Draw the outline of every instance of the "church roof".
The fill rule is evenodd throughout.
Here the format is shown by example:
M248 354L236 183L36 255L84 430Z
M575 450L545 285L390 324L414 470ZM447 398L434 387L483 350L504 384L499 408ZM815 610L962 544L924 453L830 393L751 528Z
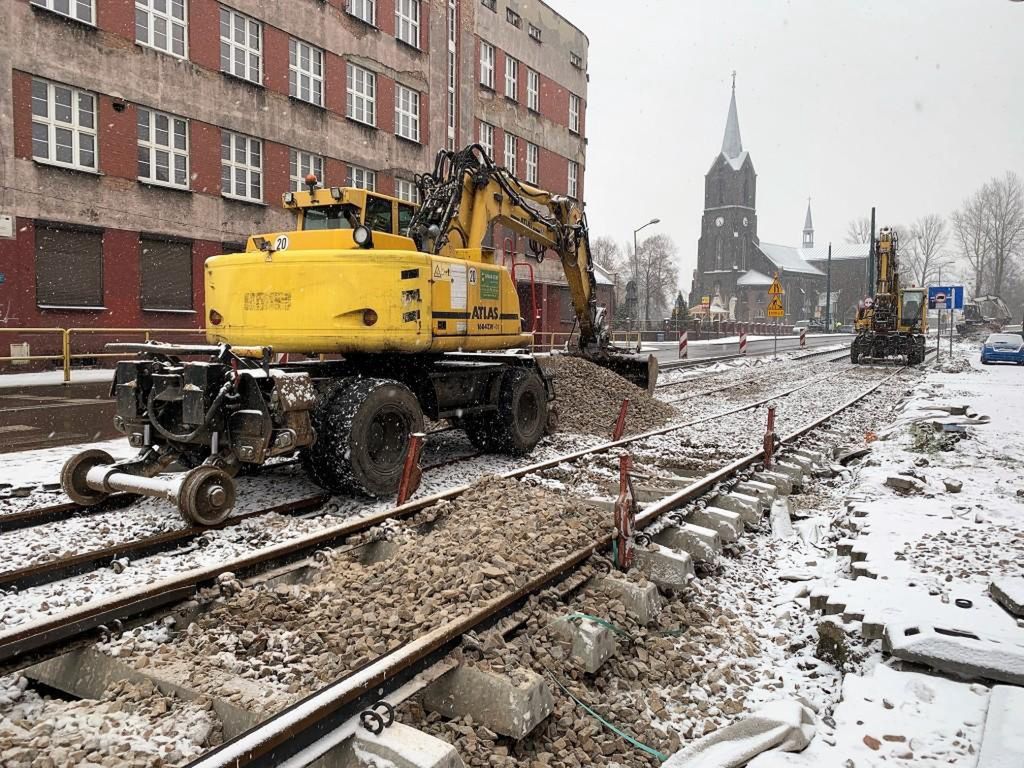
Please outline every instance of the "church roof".
M821 271L807 261L802 253L805 249L781 245L770 244L762 241L758 245L759 250L777 267L784 272L823 276ZM808 251L817 249L806 249Z
M870 247L869 243L851 244L832 244L832 260L867 259ZM815 262L828 260L828 245L806 249L799 249L806 260Z
M722 154L731 161L738 158L743 151L737 112L735 92L735 82L734 82L723 142L722 147ZM742 160L738 165L734 164L733 168L737 168L742 164Z
M813 227L810 202L809 200L808 204L805 221L804 230L813 230Z
M737 280L737 286L769 286L772 282L772 278L756 270L750 269Z

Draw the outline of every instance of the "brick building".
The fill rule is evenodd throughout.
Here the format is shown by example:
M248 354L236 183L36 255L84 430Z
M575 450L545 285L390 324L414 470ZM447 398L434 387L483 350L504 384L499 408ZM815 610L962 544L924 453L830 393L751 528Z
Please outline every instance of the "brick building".
M288 228L292 222L280 199L311 170L329 184L350 184L411 200L415 198L414 174L432 167L435 151L488 138L499 162L514 163L518 174L558 193L583 195L587 43L582 33L538 0L298 0L289 4L236 0L9 0L0 44L0 327L196 328L204 325L203 262L211 255L238 248L250 233Z

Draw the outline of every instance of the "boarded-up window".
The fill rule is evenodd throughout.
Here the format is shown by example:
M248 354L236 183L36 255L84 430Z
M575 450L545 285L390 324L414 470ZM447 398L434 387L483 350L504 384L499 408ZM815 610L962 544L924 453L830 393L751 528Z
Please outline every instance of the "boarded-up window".
M158 310L193 310L192 273L192 247L190 242L174 241L142 237L140 241L141 305L143 309Z
M37 223L35 228L36 260L36 300L38 305L44 307L86 307L103 308L103 238L100 232L73 229L56 224Z

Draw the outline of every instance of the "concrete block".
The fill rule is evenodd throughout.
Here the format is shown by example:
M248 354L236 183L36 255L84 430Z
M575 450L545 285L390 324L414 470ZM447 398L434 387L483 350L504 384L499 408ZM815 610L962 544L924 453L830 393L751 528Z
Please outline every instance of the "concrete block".
M787 451L780 457L780 461L788 464L792 464L800 467L805 475L811 474L815 464L816 463L794 451Z
M992 582L989 589L990 594L994 601L1015 617L1024 617L1024 578L1018 577L1016 578L1001 578Z
M796 464L785 461L778 461L773 466L773 470L781 474L788 476L795 487L799 487L803 484L804 476L804 472L803 468Z
M804 448L797 448L787 452L786 456L797 456L807 461L812 465L823 466L831 463L822 452Z
M742 494L758 498L765 509L770 508L771 502L778 496L775 486L763 483L753 480L748 480L740 483L735 486L734 490Z
M765 471L754 474L753 480L759 482L769 484L774 486L779 494L790 495L793 491L793 481L789 476L779 472L769 471Z
M883 639L883 650L900 659L927 666L940 671L966 678L984 678L1024 686L1024 644L1003 638L985 637L965 629L922 624L902 625L888 624Z
M1024 710L1024 688L996 685L991 690L989 701L976 768L1010 768L1014 766L1024 766L1024 741L1021 737L1021 714Z
M661 611L661 599L656 587L653 583L628 581L625 577L610 574L595 578L594 586L598 589L617 598L622 601L627 612L643 625L648 625Z
M776 538L791 538L797 535L791 521L791 511L788 499L784 498L778 498L773 503L769 515L770 524L772 536Z
M715 530L724 542L731 542L738 539L744 528L743 521L737 513L716 507L708 507L703 509L693 509L688 516L688 520L699 526Z
M550 689L545 680L531 670L515 670L516 682L508 676L487 671L474 666L460 665L423 689L423 703L426 708L450 718L472 716L474 721L497 733L516 739L522 739L553 711L554 703Z
M712 501L713 506L735 512L740 515L746 525L755 525L759 523L763 509L759 498L737 493L718 494Z
M571 643L571 656L579 660L587 673L594 674L616 651L615 633L607 627L588 619L577 621L571 621L566 617L555 622L552 629L556 635Z
M692 558L684 551L676 551L655 543L651 548L637 548L634 553L636 564L654 584L663 589L682 591L695 576Z
M656 542L670 548L688 553L695 562L711 562L715 561L722 548L722 540L716 530L692 524L685 523L678 526L668 526L653 537Z
M341 747L335 760L341 768L434 768L464 768L464 763L453 745L409 726L396 722L376 736L363 728L357 729L356 734Z
M912 477L901 475L896 475L887 477L885 485L899 492L906 494L923 492L925 485L919 480Z

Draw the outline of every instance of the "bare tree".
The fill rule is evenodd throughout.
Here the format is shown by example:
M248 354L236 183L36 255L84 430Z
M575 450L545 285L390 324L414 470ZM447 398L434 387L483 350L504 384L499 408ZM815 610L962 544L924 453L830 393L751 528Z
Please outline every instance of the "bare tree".
M1003 289L1004 279L1013 274L1020 266L1019 262L1024 253L1024 191L1020 177L1015 172L1007 172L1003 178L995 178L982 188L985 216L985 237L990 255L992 293L1000 295Z
M964 203L961 208L952 215L952 229L955 242L967 267L967 271L973 280L973 292L975 296L984 295L990 260L990 247L986 237L986 206L981 189L970 196Z
M868 243L871 238L871 225L869 217L860 217L849 220L846 238L847 243L854 244Z
M944 269L950 274L948 270L949 260L945 252L949 236L945 219L936 214L928 214L914 222L905 235L906 240L900 239L904 247L903 262L906 267L906 273L912 283L923 287L936 280Z
M659 234L640 242L638 251L634 253L628 245L627 248L631 271L638 290L643 320L648 323L652 317L662 318L667 316L671 301L677 290L678 273L677 258L677 247L669 235Z
M609 271L614 272L624 271L626 266L622 250L618 243L613 238L606 236L600 236L591 241L591 249L594 261Z

